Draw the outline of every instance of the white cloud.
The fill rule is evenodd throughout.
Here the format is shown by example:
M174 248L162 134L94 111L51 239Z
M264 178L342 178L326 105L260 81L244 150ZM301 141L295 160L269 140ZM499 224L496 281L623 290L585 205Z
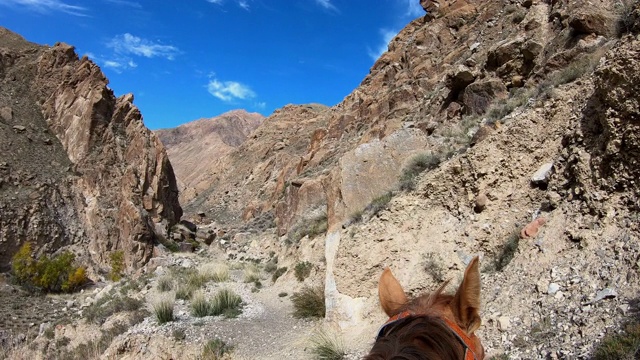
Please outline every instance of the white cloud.
M315 0L316 3L327 10L338 11L338 10L331 2L331 0Z
M240 7L245 10L249 11L250 9L249 1L247 0L236 0L235 3ZM223 5L224 1L225 0L206 0L207 2L218 5Z
M416 18L425 15L425 11L417 0L402 0L402 1L406 7L406 11L405 16L407 17Z
M139 3L134 1L124 0L104 0L107 2L112 3L118 5L127 6L129 7L141 9L142 7L143 6Z
M256 94L247 85L234 81L221 81L216 78L211 78L207 86L207 89L210 94L223 101L228 102L238 99L243 100L256 97Z
M125 70L136 68L137 64L132 60L128 58L112 58L108 59L94 54L89 52L89 53L84 54L88 57L94 62L99 65L103 68L107 68L112 70L117 73L121 73Z
M87 8L81 6L69 4L59 0L0 0L0 5L11 6L21 6L40 13L46 13L52 11L56 11L78 16L89 16L86 14Z
M391 41L397 35L398 31L394 30L385 29L381 29L380 32L382 36L382 41L376 50L369 49L368 53L371 58L375 61L379 58L388 50L388 46Z
M117 36L108 43L107 46L115 50L115 52L123 54L130 54L149 58L156 57L163 57L170 60L174 59L175 55L179 54L179 49L171 45L164 45L126 33L122 35Z
M256 102L258 103L254 103L254 107L258 108L256 109L260 109L262 110L266 108L266 102Z

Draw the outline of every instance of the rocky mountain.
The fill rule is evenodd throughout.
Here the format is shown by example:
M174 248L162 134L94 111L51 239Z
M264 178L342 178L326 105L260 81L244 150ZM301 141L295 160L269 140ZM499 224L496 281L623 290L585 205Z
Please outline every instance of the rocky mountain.
M193 186L206 182L216 167L217 160L239 146L245 141L249 134L257 128L265 117L258 113L249 113L243 110L235 110L212 118L193 121L171 129L163 129L155 131L165 147L174 169L178 183L181 202L185 203L197 195L197 189Z
M400 32L357 89L336 106L288 105L265 119L243 143L218 160L208 176L197 183L198 195L185 205L187 215L219 227L218 238L195 254L161 254L143 267L148 276L97 288L89 294L76 294L71 305L78 317L16 349L25 358L62 353L92 346L104 357L137 358L199 357L213 335L235 346L232 357L240 359L308 358L319 327L345 342L346 359L360 359L371 347L377 329L387 320L378 304L377 281L384 267L389 266L410 296L433 290L449 278L454 284L473 255L482 255L482 325L477 333L484 345L487 359L592 359L607 337L625 333L626 324L637 325L640 257L638 135L640 120L640 4L636 1L422 0L426 15L411 22ZM208 297L221 288L233 288L247 305L239 319L193 316L193 298L174 301L175 320L163 325L152 315L134 317L129 311L109 315L102 325L91 324L86 315L91 304L114 302L120 293L153 305L162 296L161 283L185 284L188 271L204 274L211 263L236 268L223 284L208 282L199 290ZM308 286L323 288L327 315L320 321L293 320L291 296ZM309 276L300 280L298 269L309 268Z
M98 67L86 57L79 59L72 46L60 43L50 47L33 44L4 28L0 28L0 180L0 265L6 268L13 253L27 240L36 243L39 253L56 251L69 246L87 263L97 264L98 269L108 263L109 254L117 250L124 250L126 266L137 269L148 261L153 252L157 229L167 228L178 221L182 213L174 174L163 146L157 137L144 126L140 112L133 104L133 94L116 98L107 85L108 81Z

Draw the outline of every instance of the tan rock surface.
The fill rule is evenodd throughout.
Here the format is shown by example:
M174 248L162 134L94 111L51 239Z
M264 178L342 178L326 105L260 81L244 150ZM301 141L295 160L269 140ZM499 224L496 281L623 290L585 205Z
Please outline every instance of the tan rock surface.
M124 249L126 266L138 268L151 257L155 236L153 222L173 224L183 214L177 200L177 189L173 172L165 151L157 137L144 126L140 112L133 104L132 94L116 98L107 86L108 82L98 67L86 58L79 59L71 46L65 44L43 47L32 44L4 29L0 29L2 66L0 72L3 90L0 100L0 107L11 106L12 119L5 119L7 124L0 123L0 150L4 155L0 162L0 228L0 263L5 267L13 253L24 241L32 241L50 253L72 243L76 252L100 266L108 262L110 251ZM17 126L22 127L23 131L11 130Z
M260 113L249 113L243 110L234 110L210 119L202 119L187 123L172 129L162 129L154 131L165 147L174 169L179 186L181 203L185 203L192 199L196 194L193 188L195 184L205 181L207 176L214 170L219 159L242 144L246 139L260 124L264 118Z

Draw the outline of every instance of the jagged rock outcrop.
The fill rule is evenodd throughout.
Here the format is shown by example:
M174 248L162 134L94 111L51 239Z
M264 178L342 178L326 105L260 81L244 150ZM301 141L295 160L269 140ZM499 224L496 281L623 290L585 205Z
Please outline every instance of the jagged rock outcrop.
M126 266L138 268L152 256L157 222L166 227L176 222L182 214L174 174L165 151L158 138L144 126L140 112L133 104L133 95L127 95L117 98L107 86L108 81L97 66L85 57L80 60L71 46L59 43L51 47L37 46L0 27L0 76L2 91L0 102L2 112L0 148L3 155L0 166L0 263L5 267L16 248L26 241L33 241L41 251L52 252L69 244L78 253L99 266L108 263L110 251L124 250Z
M165 147L174 169L179 186L181 203L186 203L198 194L193 188L194 184L206 183L210 175L215 169L215 165L219 159L242 144L247 138L264 120L264 116L258 113L249 113L243 110L234 110L209 119L202 119L190 122L171 129L162 129L154 131Z

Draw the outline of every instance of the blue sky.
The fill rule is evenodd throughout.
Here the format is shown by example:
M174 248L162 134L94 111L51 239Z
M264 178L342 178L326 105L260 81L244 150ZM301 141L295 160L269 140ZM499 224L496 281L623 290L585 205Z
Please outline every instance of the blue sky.
M154 0L0 0L0 25L18 33L33 42L52 45L59 40L73 45L80 55L86 54L100 66L110 81L110 86L117 96L133 92L136 105L141 109L145 124L152 129L172 127L204 117L212 117L237 108L268 115L286 104L320 103L331 106L337 104L356 87L368 73L376 58L386 49L388 41L410 21L425 14L417 0L191 0L174 1Z

